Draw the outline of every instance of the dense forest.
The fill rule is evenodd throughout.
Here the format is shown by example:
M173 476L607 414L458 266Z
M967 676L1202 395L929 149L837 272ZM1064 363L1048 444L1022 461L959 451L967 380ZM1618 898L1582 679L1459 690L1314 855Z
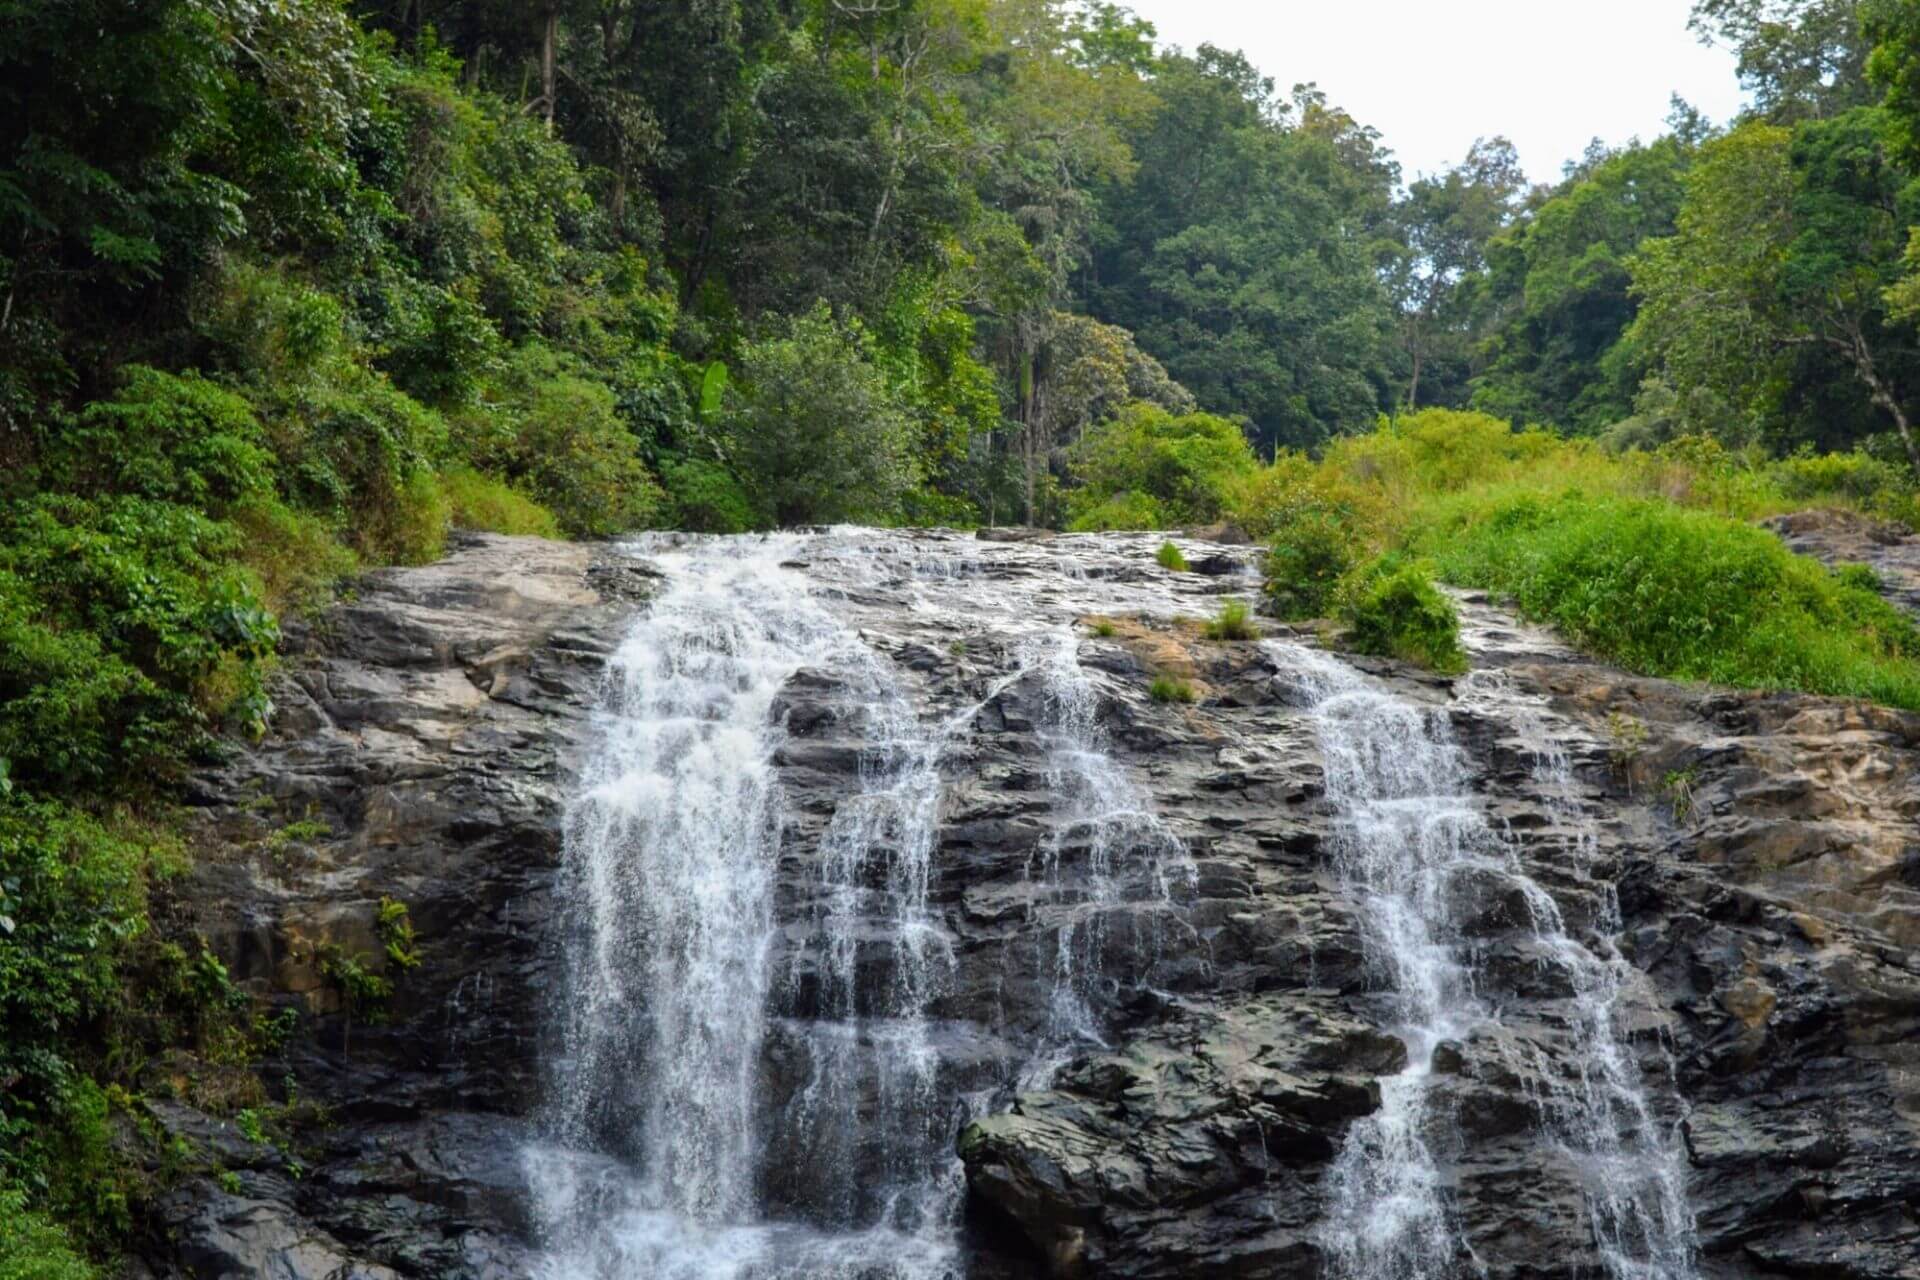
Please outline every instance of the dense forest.
M1696 32L1736 49L1751 111L1713 123L1677 100L1665 136L1590 150L1553 185L1529 185L1509 142L1486 137L1444 174L1403 174L1386 140L1310 84L1284 90L1227 48L1169 49L1129 10L1094 0L13 0L0 4L0 1212L0 1278L85 1276L135 1229L151 1177L125 1155L128 1106L163 1053L241 1064L265 1037L211 953L151 922L184 849L167 814L188 768L264 722L280 618L318 606L357 568L434 558L453 527L583 538L657 526L723 533L818 522L1169 528L1229 521L1274 547L1270 606L1292 616L1436 609L1429 577L1501 588L1594 648L1652 671L1920 702L1920 640L1860 582L1804 565L1743 521L1816 500L1911 520L1920 441L1920 5L1911 0L1698 0ZM1690 574L1721 564L1723 594L1607 621L1569 595L1626 548ZM1702 640L1700 610L1738 625Z

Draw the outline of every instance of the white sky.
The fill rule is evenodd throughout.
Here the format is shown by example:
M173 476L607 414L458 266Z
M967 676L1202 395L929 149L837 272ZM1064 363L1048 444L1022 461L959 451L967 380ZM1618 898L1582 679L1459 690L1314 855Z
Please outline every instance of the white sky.
M1458 164L1476 137L1503 134L1514 142L1530 177L1538 183L1559 180L1562 163L1581 154L1595 135L1612 144L1663 133L1671 93L1678 92L1717 123L1724 123L1742 105L1731 51L1702 46L1686 28L1691 0L1125 0L1130 8L1157 27L1160 41L1192 49L1203 43L1241 49L1284 93L1296 82L1316 81L1333 102L1381 132L1409 178Z

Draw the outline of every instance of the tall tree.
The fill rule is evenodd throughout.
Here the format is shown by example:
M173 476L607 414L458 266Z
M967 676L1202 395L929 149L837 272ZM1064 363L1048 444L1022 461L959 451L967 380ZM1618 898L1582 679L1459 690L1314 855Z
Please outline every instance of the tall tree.
M1403 403L1408 410L1420 407L1423 377L1437 361L1447 364L1438 377L1429 377L1428 404L1454 404L1464 397L1466 361L1472 338L1470 313L1461 296L1465 286L1485 269L1487 244L1507 223L1527 185L1515 148L1506 138L1477 139L1463 163L1440 176L1416 178L1396 208L1396 221L1404 247L1390 268L1389 285L1400 314L1400 333L1408 367Z
M1831 116L1872 101L1865 71L1871 43L1863 27L1875 0L1696 0L1689 25L1705 42L1726 44L1737 52L1740 81L1754 96L1755 110L1776 124Z
M1526 213L1488 243L1488 272L1472 299L1481 340L1480 367L1473 376L1472 406L1499 416L1583 431L1597 430L1629 414L1638 377L1627 333L1635 313L1627 261L1646 239L1670 234L1683 197L1683 176L1694 150L1685 137L1673 136L1592 157L1551 192L1533 198Z
M1242 56L1205 45L1194 54L1168 57L1152 82L1162 106L1132 140L1138 171L1130 183L1102 188L1102 229L1084 289L1098 318L1129 329L1205 407L1243 416L1263 444L1310 445L1334 433L1368 425L1392 392L1391 310L1379 273L1390 241L1391 196L1398 172L1374 135L1307 86L1286 100Z
M1914 198L1906 174L1890 161L1885 114L1875 109L1858 109L1793 131L1755 121L1707 145L1691 175L1676 235L1650 243L1633 265L1634 288L1644 301L1634 329L1678 392L1706 388L1735 409L1755 434L1771 433L1778 443L1844 444L1879 425L1894 428L1909 459L1920 469L1920 452L1911 421L1920 363L1908 330L1890 315L1884 291L1897 277Z

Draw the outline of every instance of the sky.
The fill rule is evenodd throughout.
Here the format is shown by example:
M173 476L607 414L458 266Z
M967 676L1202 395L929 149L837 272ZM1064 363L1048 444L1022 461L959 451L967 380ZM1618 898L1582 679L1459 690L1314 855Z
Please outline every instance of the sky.
M1477 137L1503 134L1512 140L1531 179L1551 183L1596 135L1611 145L1662 133L1675 91L1720 124L1743 104L1731 51L1703 46L1686 27L1691 0L1125 0L1129 7L1156 26L1161 41L1192 49L1203 43L1241 49L1285 93L1295 82L1316 81L1332 102L1381 132L1409 178L1457 165Z

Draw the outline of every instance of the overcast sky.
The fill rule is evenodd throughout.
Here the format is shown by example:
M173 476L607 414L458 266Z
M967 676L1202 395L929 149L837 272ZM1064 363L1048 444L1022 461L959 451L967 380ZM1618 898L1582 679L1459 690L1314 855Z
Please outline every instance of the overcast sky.
M1612 144L1662 133L1671 93L1678 92L1719 124L1742 105L1730 51L1702 46L1686 28L1690 0L1128 0L1130 7L1156 25L1161 41L1193 49L1203 42L1241 50L1284 91L1299 81L1316 80L1332 101L1381 132L1409 178L1459 163L1476 137L1504 134L1514 142L1533 181L1554 181L1595 135Z

